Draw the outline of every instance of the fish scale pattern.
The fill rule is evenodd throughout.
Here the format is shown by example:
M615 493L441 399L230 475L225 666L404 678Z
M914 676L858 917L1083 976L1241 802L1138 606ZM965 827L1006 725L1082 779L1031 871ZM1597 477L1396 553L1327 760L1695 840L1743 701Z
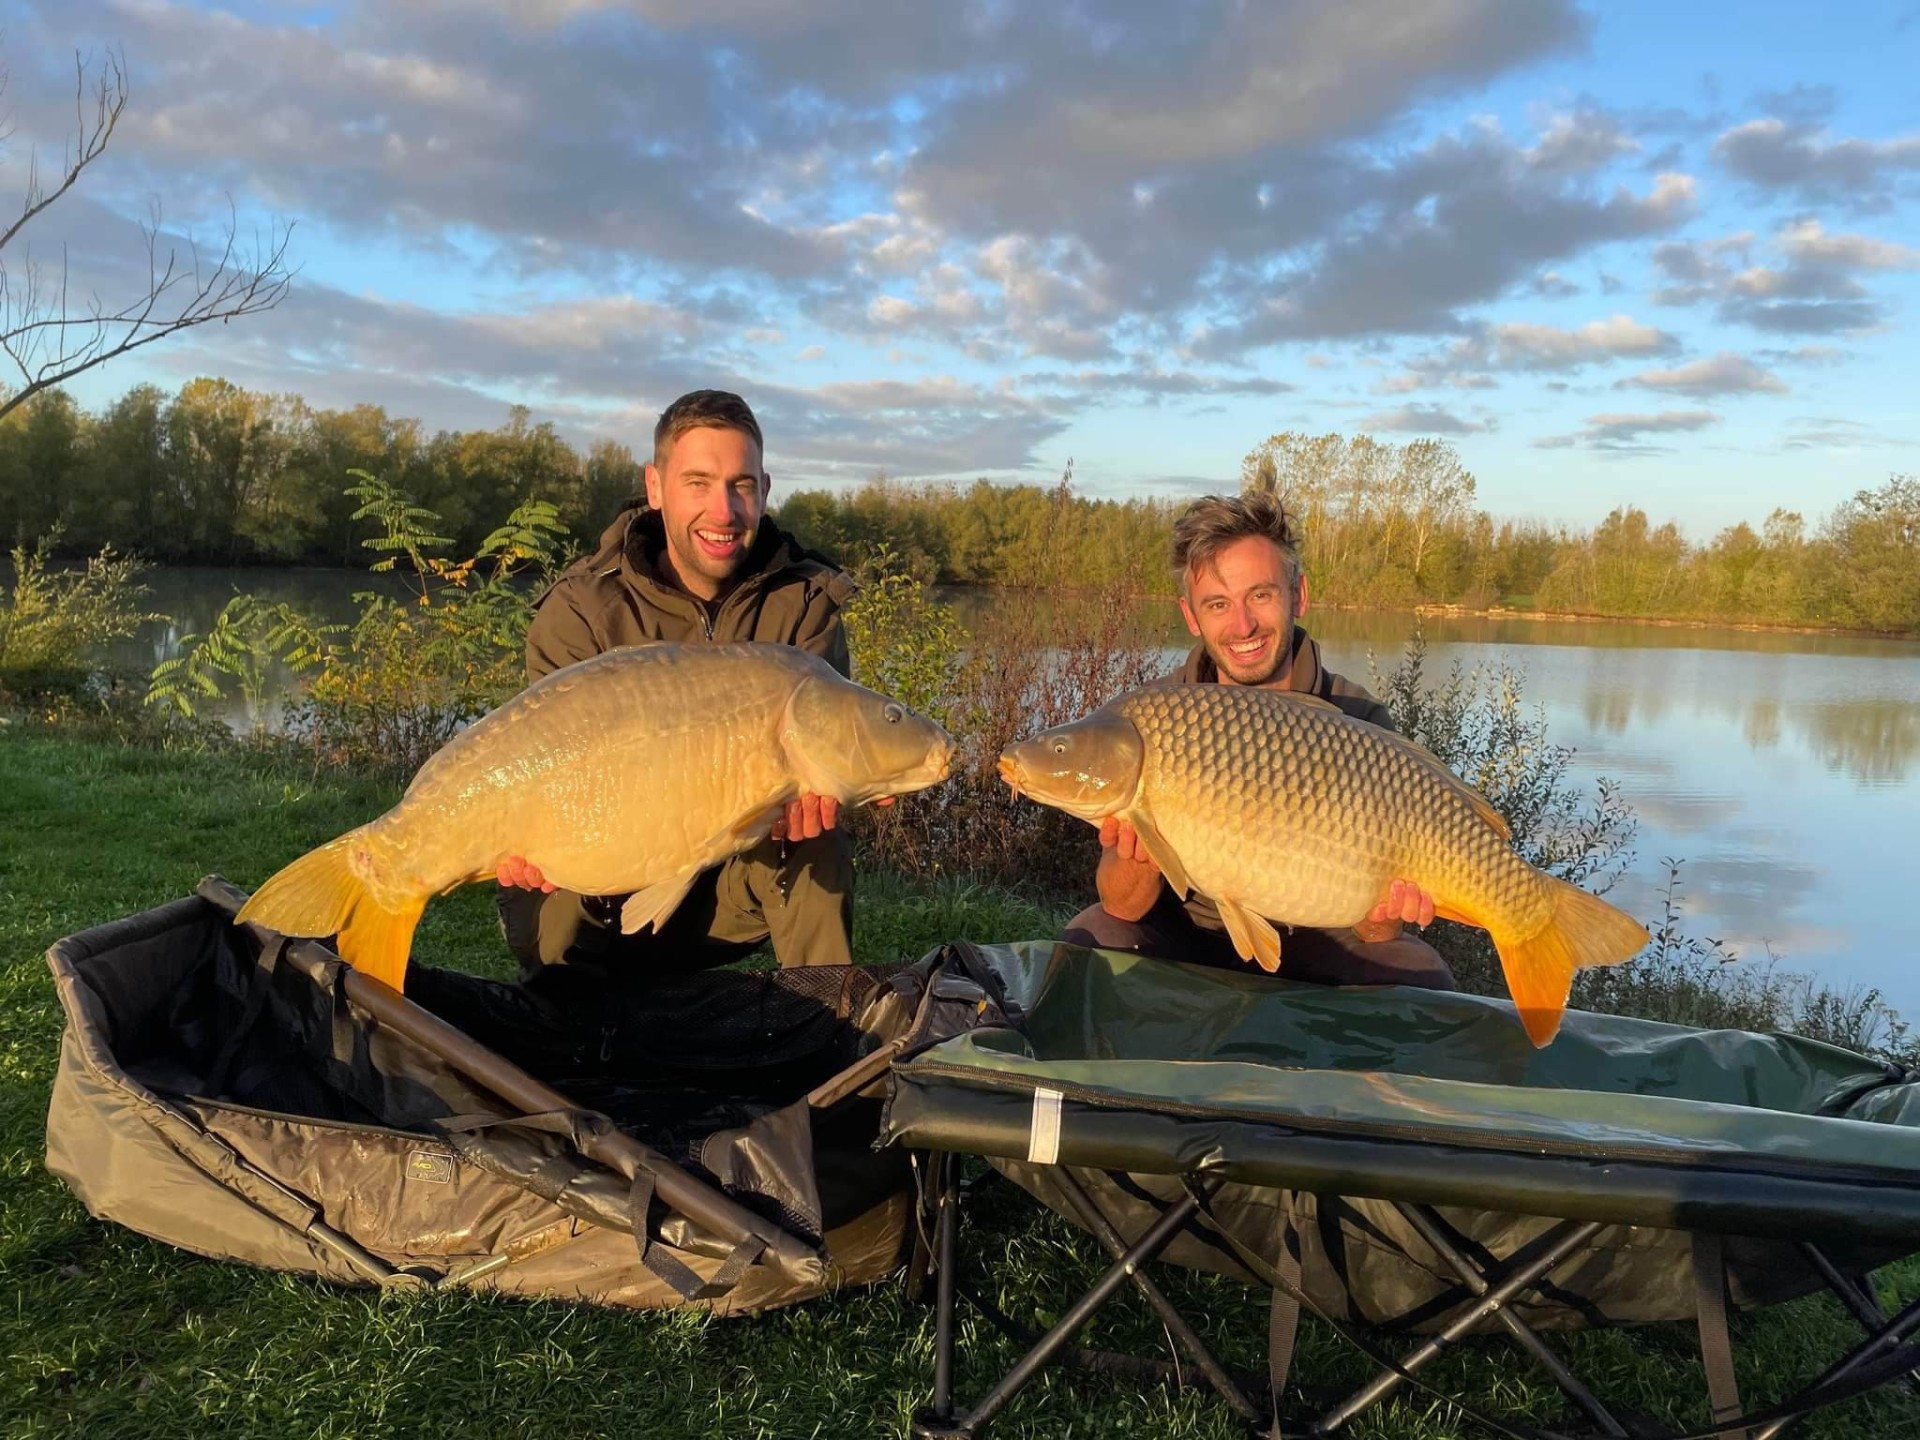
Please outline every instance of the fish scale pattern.
M1143 688L1115 703L1144 740L1144 764L1138 800L1206 896L1233 900L1277 922L1322 927L1345 926L1364 918L1394 878L1413 879L1449 910L1510 934L1528 935L1544 924L1553 907L1549 880L1518 857L1503 834L1478 811L1473 793L1421 749L1309 698L1236 686L1171 684Z
M372 825L387 868L400 873L401 887L437 891L491 868L504 848L546 858L547 877L583 893L622 893L673 875L695 860L712 861L700 849L739 818L793 787L776 732L786 699L817 662L790 647L732 645L691 648L663 645L610 652L546 678L453 740L425 764L400 805Z

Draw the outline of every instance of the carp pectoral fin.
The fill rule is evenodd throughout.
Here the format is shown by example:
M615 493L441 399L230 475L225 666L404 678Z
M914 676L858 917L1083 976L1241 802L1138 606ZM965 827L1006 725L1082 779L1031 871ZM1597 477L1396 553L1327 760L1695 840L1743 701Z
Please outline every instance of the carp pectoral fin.
M1243 959L1253 960L1268 973L1276 972L1281 966L1281 944L1279 934L1271 922L1232 901L1213 897L1216 907L1225 923L1236 950Z
M735 852L741 843L751 846L769 838L776 820L784 815L786 807L783 801L764 810L751 813L729 831L725 847L711 846L707 848L720 848L722 854Z
M621 908L621 929L624 934L634 934L651 924L657 934L684 899L701 870L697 868L633 893Z
M1496 933L1494 939L1511 996L1530 1039L1539 1048L1552 1040L1560 1025L1576 968L1619 964L1635 956L1649 940L1647 929L1613 906L1564 881L1553 880L1554 909L1546 925L1524 941L1513 941Z
M1163 876L1179 898L1184 899L1194 888L1176 851L1161 833L1151 818L1141 810L1120 817L1132 826Z

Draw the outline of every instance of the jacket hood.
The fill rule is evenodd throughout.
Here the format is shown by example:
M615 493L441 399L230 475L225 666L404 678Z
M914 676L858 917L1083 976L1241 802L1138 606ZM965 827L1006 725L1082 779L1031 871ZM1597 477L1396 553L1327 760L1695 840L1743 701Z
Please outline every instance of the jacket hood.
M675 593L682 593L665 564L666 540L663 515L640 498L622 507L602 533L589 567L595 575L623 565L634 580L653 584ZM771 576L790 569L815 572L841 572L841 568L831 557L804 547L770 517L763 516L745 560L733 578L731 589L751 579Z

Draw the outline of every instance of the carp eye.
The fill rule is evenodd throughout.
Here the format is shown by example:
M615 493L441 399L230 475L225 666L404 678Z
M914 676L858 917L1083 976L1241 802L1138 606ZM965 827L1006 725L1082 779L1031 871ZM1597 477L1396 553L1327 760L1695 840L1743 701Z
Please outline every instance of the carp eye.
M883 715L886 722L891 725L896 725L902 722L905 716L905 708L897 702L890 702L883 709Z
M1065 755L1067 748L1067 743L1062 739L1056 739L1053 743L1052 749L1056 755Z

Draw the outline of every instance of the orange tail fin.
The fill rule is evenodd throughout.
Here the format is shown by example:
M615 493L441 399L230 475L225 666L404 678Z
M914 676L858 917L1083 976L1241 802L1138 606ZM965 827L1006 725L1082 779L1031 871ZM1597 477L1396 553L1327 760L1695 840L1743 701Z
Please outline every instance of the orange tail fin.
M258 923L286 935L319 937L338 936L338 952L347 963L398 990L403 988L412 936L425 906L425 896L396 912L378 905L348 864L348 846L358 832L351 832L289 864L266 881L239 912L238 920Z
M1523 941L1493 931L1509 991L1527 1034L1537 1048L1551 1041L1560 1025L1576 968L1620 964L1639 952L1649 939L1644 927L1608 903L1564 881L1553 880L1554 909L1546 925Z

